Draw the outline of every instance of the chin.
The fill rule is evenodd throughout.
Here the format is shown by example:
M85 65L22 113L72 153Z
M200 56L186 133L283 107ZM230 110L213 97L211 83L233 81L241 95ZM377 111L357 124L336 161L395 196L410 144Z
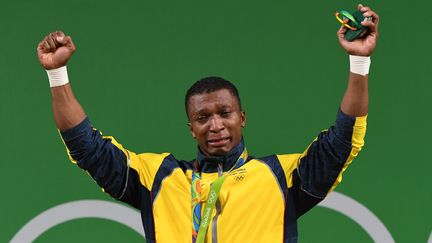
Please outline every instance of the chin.
M227 148L218 148L217 149L207 150L209 151L207 153L211 156L222 156L226 155L230 152L232 148L231 149Z

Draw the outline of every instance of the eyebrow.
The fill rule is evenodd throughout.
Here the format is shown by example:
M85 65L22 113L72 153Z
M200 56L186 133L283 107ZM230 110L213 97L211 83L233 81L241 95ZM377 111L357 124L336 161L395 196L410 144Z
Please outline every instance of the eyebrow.
M233 105L229 104L217 104L216 107L217 110L230 109L232 109ZM195 115L203 114L204 113L208 113L208 109L204 108L202 108L193 113L192 116Z
M217 105L216 108L217 112L218 111L226 109L230 109L234 106L230 105L222 104L224 105ZM204 108L203 110L205 110Z
M229 105L223 104L225 105L221 105L220 107L217 108L230 108L233 106Z

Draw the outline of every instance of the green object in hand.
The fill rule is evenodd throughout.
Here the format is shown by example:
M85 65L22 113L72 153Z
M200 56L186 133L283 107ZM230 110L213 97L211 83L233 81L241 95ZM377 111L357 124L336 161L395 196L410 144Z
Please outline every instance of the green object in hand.
M336 11L335 15L336 19L344 25L347 29L345 33L345 39L349 41L352 41L363 36L369 31L368 27L362 25L361 22L365 20L366 18L366 21L371 21L373 17L365 18L363 15L363 13L357 10L352 14L347 11L343 10L339 11Z

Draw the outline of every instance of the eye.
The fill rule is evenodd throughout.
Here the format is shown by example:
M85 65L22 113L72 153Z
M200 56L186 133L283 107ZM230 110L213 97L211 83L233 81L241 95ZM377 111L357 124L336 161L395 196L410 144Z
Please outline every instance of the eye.
M221 113L221 117L227 118L228 117L231 115L231 111L224 111Z
M208 118L209 117L204 115L200 115L196 117L196 120L201 123L206 122Z

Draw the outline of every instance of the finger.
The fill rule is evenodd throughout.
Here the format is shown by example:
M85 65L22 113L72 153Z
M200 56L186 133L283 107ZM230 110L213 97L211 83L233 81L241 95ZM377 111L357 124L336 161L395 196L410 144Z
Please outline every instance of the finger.
M342 26L338 29L337 34L338 36L342 36L343 37L347 29L344 25L340 25Z
M59 45L63 45L66 43L63 43L62 39L64 38L65 34L61 31L57 31L55 32L54 33L55 40Z
M63 31L57 30L58 31L54 32L55 36L55 40L58 44L62 46L67 46L73 53L76 49L76 48L73 42L71 37L70 36L66 36Z
M58 36L65 36L65 35L62 31L58 30L55 32L54 33Z
M71 37L70 36L66 36L62 38L62 40L65 44L67 46L73 51L75 51L75 49L76 49Z
M47 37L47 41L50 46L50 51L54 52L57 48L56 44L52 36L52 34L51 34Z
M40 55L46 51L44 51L43 42L44 42L42 39L42 41L38 43L37 49L38 55Z
M57 36L56 39L57 42L64 46L68 44L68 38L65 37L67 36Z
M66 35L61 31L57 31L55 32L56 40L57 42L57 39L60 39L64 37Z
M365 18L372 17L372 21L376 24L378 24L379 20L379 17L374 11L370 10L365 12L364 13L363 15Z
M373 33L377 33L378 31L377 24L372 22L373 21L365 21L361 22L362 25L368 27L370 30L371 34Z
M362 4L358 4L358 10L360 11L364 6Z
M337 36L340 43L343 44L345 41L346 43L345 37L345 33L347 29L346 27L342 25L337 32Z
M50 40L51 38L54 43L56 47L57 48L61 46L61 45L57 40L57 36L56 32L54 32L50 34Z
M364 12L372 10L369 8L371 7L366 6L362 6L359 10L360 11L364 13Z
M369 21L365 20L361 22L362 25L367 27L371 29L372 30L374 28L376 28L376 24L371 21Z
M362 23L363 26L367 26L368 27L373 31L377 31L379 21L379 17L374 11L370 10L367 11L363 13L363 15L366 18L372 18L372 20L369 20L369 21L365 19Z
M365 12L363 12L363 16L365 17L369 17L378 18L378 16L374 11L370 10L369 10Z
M47 37L45 37L43 41L42 46L44 50L46 53L50 52L51 47L50 46L47 40Z

